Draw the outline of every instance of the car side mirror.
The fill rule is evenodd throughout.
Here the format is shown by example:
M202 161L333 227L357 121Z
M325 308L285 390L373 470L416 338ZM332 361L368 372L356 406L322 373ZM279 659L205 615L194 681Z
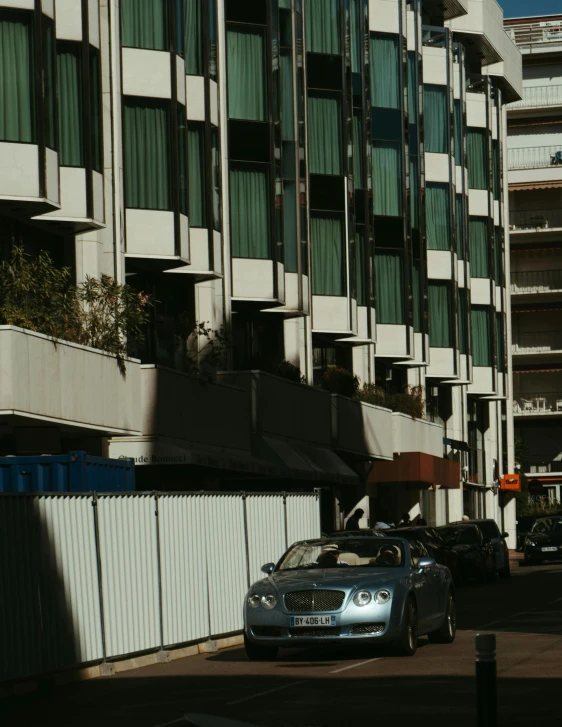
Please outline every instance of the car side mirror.
M436 563L435 559L427 557L423 557L418 559L418 571L422 572L423 571L428 568L435 565Z
M504 531L501 535L502 539L503 537L504 539L509 537L509 533L505 532Z
M261 567L261 571L267 575L271 575L275 568L275 564L273 563L267 563Z

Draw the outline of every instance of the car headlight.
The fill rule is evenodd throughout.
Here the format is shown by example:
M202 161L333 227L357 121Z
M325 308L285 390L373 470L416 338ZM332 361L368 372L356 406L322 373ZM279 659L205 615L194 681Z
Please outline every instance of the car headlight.
M259 606L260 602L260 596L256 594L253 594L248 597L247 601L248 605L252 608L256 608Z
M382 589L377 591L374 596L376 603L381 605L385 604L389 601L391 597L391 593L386 589Z
M526 542L526 544L532 547L536 547L536 542L530 539L527 539Z
M362 607L368 605L371 601L372 597L370 592L362 590L357 592L353 597L353 601L356 606Z
M272 594L268 594L261 597L261 602L264 608L270 610L276 607L277 601L276 597Z

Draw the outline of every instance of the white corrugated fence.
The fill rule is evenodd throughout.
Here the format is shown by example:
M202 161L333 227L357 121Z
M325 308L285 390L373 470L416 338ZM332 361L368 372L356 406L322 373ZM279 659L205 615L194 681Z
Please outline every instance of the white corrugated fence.
M208 493L38 494L0 494L0 682L177 646L242 631L242 602L250 583L260 578L262 564L278 560L291 542L320 536L320 511L318 494Z

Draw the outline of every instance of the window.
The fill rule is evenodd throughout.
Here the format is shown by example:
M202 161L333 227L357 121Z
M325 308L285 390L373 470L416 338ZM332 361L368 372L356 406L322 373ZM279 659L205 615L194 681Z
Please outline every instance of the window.
M46 146L52 149L57 148L55 113L55 58L54 27L52 23L44 19L43 34L43 80L45 127L45 138Z
M493 190L494 200L499 200L500 196L500 179L499 156L498 158L499 150L498 141L493 139L492 144L492 161L493 183Z
M491 342L491 309L487 306L472 306L471 318L473 366L492 366L492 362L493 358Z
M454 99L454 138L455 148L454 150L455 162L457 166L462 166L463 156L463 139L462 116L462 107L460 99Z
M428 285L429 327L429 342L431 347L450 348L453 346L452 337L452 317L451 294L450 284L446 282L429 281Z
M351 39L351 64L353 73L361 73L363 67L364 43L362 29L363 0L350 0Z
M362 120L362 116L361 111L354 111L353 118L353 169L354 185L356 189L364 189L364 161L363 157L364 151L363 137Z
M283 188L284 235L285 271L294 273L298 272L298 255L297 232L297 208L296 185L294 181L283 181Z
M451 243L450 236L450 211L449 188L449 184L433 183L428 183L426 187L426 215L427 237L427 245L428 249L441 250L450 250Z
M234 166L230 172L230 202L232 253L234 257L246 258L269 259L271 255L270 250L270 212L268 171L261 166Z
M417 68L417 53L413 51L408 51L408 104L409 124L416 124L418 120L417 108L418 106L418 93Z
M204 138L204 123L188 123L187 137L188 151L188 184L189 206L189 223L191 227L206 227L206 172Z
M295 107L294 102L293 65L292 51L283 51L280 57L280 86L281 108L281 127L282 139L285 141L291 141L295 139L294 119L294 111Z
M467 299L467 290L464 288L459 288L458 293L458 305L459 303L458 312L459 334L459 350L461 354L468 354L468 348L467 323L468 322Z
M356 292L358 305L366 305L365 272L365 229L363 225L356 225L355 242L355 258L356 280Z
M377 322L381 324L405 324L404 294L403 265L402 252L377 250L375 256L377 291Z
M309 155L309 170L311 174L343 175L342 155L342 139L341 106L338 98L326 96L316 96L310 95L308 103L308 133Z
M34 61L32 37L31 14L13 14L3 11L0 21L0 105L2 109L0 116L0 140L6 141L32 143L35 141L34 99Z
M166 0L121 0L121 35L123 47L129 47L156 50L166 50L168 46L167 39L167 15L166 10L167 4Z
M468 129L468 187L474 189L487 189L487 171L485 141L485 131L477 129Z
M82 101L83 97L82 78L82 43L59 43L57 54L58 113L59 119L59 159L62 166L80 167L84 166L83 135L83 110Z
M419 228L419 166L418 157L414 155L409 155L410 188L410 221L412 228L416 229Z
M102 152L102 131L101 108L100 64L99 51L90 48L90 90L91 94L90 107L90 115L91 123L90 128L91 134L92 156L92 164L95 171L101 173L103 169Z
M216 0L207 0L208 16L208 50L209 54L208 63L208 69L209 75L212 80L217 80L217 31L216 8Z
M346 295L344 251L345 253L343 217L328 215L320 215L311 213L312 273L312 294L317 295L342 296Z
M393 142L375 141L373 145L373 174L374 196L374 214L386 216L401 216L402 212L402 147L400 143Z
M401 105L400 74L400 40L398 35L392 34L374 33L371 37L370 53L371 65L371 102L373 106L387 108L400 109Z
M187 131L186 110L183 105L178 104L177 111L178 154L179 191L179 209L181 214L188 215L188 191L187 168L187 148Z
M213 208L213 225L215 230L221 231L220 184L220 148L219 133L217 127L211 127L211 151L212 173L212 186Z
M464 218L464 202L462 194L455 194L455 201L456 225L456 232L457 254L460 259L464 258L466 248L465 241Z
M305 7L306 37L306 50L310 52L336 55L341 53L340 32L340 0L307 0Z
M265 39L263 30L241 31L229 28L227 32L228 90L228 109L230 118L262 121L266 121L266 89L265 66Z
M495 284L501 287L503 279L503 261L502 238L502 231L501 227L495 226L494 229L494 241L495 263Z
M189 75L203 75L203 42L202 19L202 8L203 0L186 0L185 11L183 42L185 61L185 72Z
M489 246L488 239L488 218L469 217L469 235L470 253L471 275L474 278L490 278Z
M498 372L504 372L505 368L504 341L504 336L503 313L496 313L496 346L497 366Z
M170 184L169 109L167 105L161 105L127 99L124 104L124 159L125 201L127 207L160 210L171 210L170 193Z
M424 117L425 139L425 150L428 152L441 153L448 153L448 128L447 87L440 85L424 85Z
M414 330L416 332L422 332L422 315L421 282L421 260L413 260L413 267L412 289L413 297L413 308Z

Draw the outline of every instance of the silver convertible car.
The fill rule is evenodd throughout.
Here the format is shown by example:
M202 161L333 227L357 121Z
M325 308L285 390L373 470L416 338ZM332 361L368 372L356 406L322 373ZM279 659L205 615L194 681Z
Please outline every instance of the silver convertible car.
M253 585L246 596L244 611L246 652L250 660L271 660L275 658L279 647L309 646L319 644L350 643L391 644L402 654L411 656L416 652L418 636L428 635L431 641L453 643L456 634L455 591L449 570L429 557L422 544L396 537L366 537L321 539L295 543L275 566L272 562L261 569L268 576Z

